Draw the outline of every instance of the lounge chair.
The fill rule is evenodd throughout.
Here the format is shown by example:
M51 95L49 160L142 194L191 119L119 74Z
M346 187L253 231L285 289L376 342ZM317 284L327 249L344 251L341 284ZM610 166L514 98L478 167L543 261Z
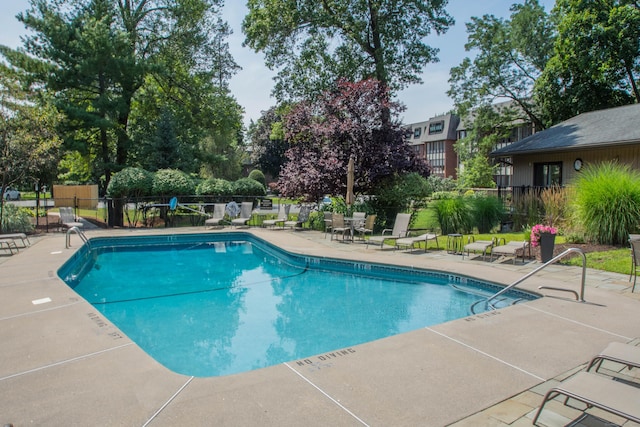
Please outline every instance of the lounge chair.
M402 214L397 214L394 225L393 229L385 229L382 231L382 235L376 236L371 236L367 241L367 248L369 244L380 244L380 248L382 248L385 240L396 240L400 238L406 237L408 231L411 214L404 214L400 213Z
M617 342L612 342L601 352L597 355L593 357L586 369L588 371L595 367L594 373L598 371L604 361L609 361L624 365L628 368L640 368L640 346L636 346Z
M533 421L533 425L538 425L537 421L547 402L560 395L565 396L564 402L566 406L570 398L588 405L583 411L591 407L598 408L636 423L640 423L640 388L617 381L607 377L587 372L580 372L547 391Z
M222 203L214 204L213 216L205 220L205 227L223 226L223 224L225 213L225 208L226 204Z
M424 249L426 253L427 251L428 240L435 240L437 246L439 249L438 235L433 233L426 233L418 236L401 238L396 240L396 248L404 247L407 249L415 249L417 243L418 245L422 242L426 243Z
M234 227L241 226L247 226L248 222L252 216L253 206L253 202L242 202L240 209L239 217L232 219L231 223Z
M305 205L300 208L297 218L294 220L285 221L284 226L289 227L293 229L304 226L303 225L309 218L311 210L310 206Z
M629 242L631 247L632 264L631 273L629 280L630 281L633 275L633 282L632 293L634 292L636 284L637 276L637 269L640 262L640 235L634 234L630 234Z
M75 227L79 228L83 228L83 223L76 220L72 207L60 207L59 210L61 222L64 227L69 228Z
M495 254L498 259L501 256L513 256L513 262L515 265L518 254L521 250L521 255L524 264L525 256L525 252L528 247L530 249L529 242L525 241L510 241L504 245L492 246L491 249L491 255L490 260L493 261L493 257Z
M334 235L338 234L342 234L343 240L345 233L350 232L350 228L345 225L344 214L333 214L332 217L331 240L334 240Z
M275 228L276 225L280 225L284 229L284 224L288 217L290 209L291 204L283 204L281 203L279 207L277 218L264 220L262 224L264 227L268 227Z
M0 249L4 249L9 250L10 254L13 255L14 253L14 248L16 253L20 251L16 244L14 239L0 239Z
M484 261L487 252L491 250L494 245L494 240L480 240L476 241L473 241L464 246L462 253L463 259L466 252L468 258L470 258L471 252L476 253L481 253Z
M356 228L355 231L359 233L362 240L364 240L367 234L372 235L374 230L375 222L377 215L375 214L371 214L366 217L364 224L361 226Z
M0 239L3 240L11 240L15 241L20 240L22 245L21 247L25 248L30 245L30 242L27 235L24 233L7 233L3 234L0 234Z

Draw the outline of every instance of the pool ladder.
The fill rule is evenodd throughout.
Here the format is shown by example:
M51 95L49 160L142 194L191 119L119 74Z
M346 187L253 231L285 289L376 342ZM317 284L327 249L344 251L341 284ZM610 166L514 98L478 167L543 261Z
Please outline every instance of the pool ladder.
M84 234L77 226L73 226L68 229L66 233L66 238L65 247L66 249L70 248L70 235L74 232L80 237L83 242L89 244L88 240Z
M586 257L583 251L578 248L569 248L563 252L506 287L495 294L483 300L478 301L471 306L471 312L475 314L474 309L477 304L484 301L491 310L497 309L491 302L501 295L507 292L530 277L536 274L548 266L554 264L571 253L579 253L582 258L582 272L580 294L578 294L575 290L563 288L547 286L539 286L538 289L546 289L572 293L575 297L577 301L585 302L584 295L586 276Z

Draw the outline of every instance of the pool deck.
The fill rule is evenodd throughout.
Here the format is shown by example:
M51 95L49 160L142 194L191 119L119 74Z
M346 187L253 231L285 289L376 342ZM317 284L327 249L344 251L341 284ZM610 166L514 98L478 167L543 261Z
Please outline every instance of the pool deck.
M346 349L236 375L198 379L174 373L162 367L57 277L56 271L82 243L77 235L71 235L72 248L65 250L65 234L53 233L34 239L32 246L15 255L0 257L0 425L129 426L317 426L529 426L544 393L559 380L584 367L590 358L613 341L640 344L640 291L632 295L628 276L588 269L585 303L575 301L571 294L537 289L540 285L579 289L582 268L552 265L524 282L518 287L545 294L543 298L497 311L467 317ZM244 229L291 252L441 270L509 285L541 264L534 262L492 262L452 255L443 251L411 252L333 241L320 232L255 229ZM563 426L581 413L553 401L546 405L540 425ZM203 228L156 230L89 230L86 237L164 233L204 232ZM593 414L622 425L621 418L592 410Z

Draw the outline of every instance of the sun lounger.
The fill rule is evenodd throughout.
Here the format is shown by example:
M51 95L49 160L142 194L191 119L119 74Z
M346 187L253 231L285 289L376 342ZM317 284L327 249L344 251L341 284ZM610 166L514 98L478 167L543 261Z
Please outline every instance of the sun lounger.
M231 223L234 227L243 226L248 226L248 223L252 216L253 202L242 202L240 209L240 216L236 218L232 219Z
M78 228L82 228L84 227L83 223L76 220L72 207L60 207L59 212L62 224L64 226L67 228L77 227Z
M225 213L225 207L227 206L223 203L214 203L214 209L212 217L205 219L205 227L223 226L223 224Z
M566 406L570 398L587 405L583 412L591 406L640 424L640 389L606 377L587 372L580 372L549 390L546 394L533 420L533 425L538 425L537 421L547 402L561 395L566 397L564 403Z
M469 258L471 252L475 253L480 252L484 260L487 253L492 248L494 244L494 240L479 240L468 244L463 247L463 259L465 252Z
M396 248L404 247L408 249L414 249L416 244L418 244L421 242L425 242L425 246L424 249L426 253L427 249L427 245L429 240L435 240L437 246L439 249L438 237L436 234L430 233L426 233L418 236L401 238L396 240Z
M5 240L20 240L23 248L29 246L30 242L26 234L24 233L8 233L4 234L0 234L0 239Z
M604 361L610 361L625 365L630 369L633 368L640 368L640 346L636 346L617 342L612 342L601 352L591 360L586 370L589 371L595 367L594 373L598 371ZM640 400L638 404L640 407Z
M367 241L367 248L369 244L379 244L382 249L385 240L392 240L396 241L397 239L406 237L408 231L411 214L403 214L401 213L396 215L393 229L384 229L381 236L371 236Z
M4 249L9 250L10 254L13 255L14 253L14 248L16 253L20 251L19 250L15 242L15 240L11 239L3 239L5 240L0 240L0 249Z
M525 259L525 252L528 247L529 249L529 242L525 241L511 241L504 245L494 246L491 247L491 254L490 259L492 262L494 254L498 258L501 256L513 256L513 263L515 264L519 252L521 251L523 263Z
M292 205L286 204L280 204L278 212L277 218L264 220L262 224L264 227L268 227L275 228L276 224L284 228L284 224L288 218L290 207Z

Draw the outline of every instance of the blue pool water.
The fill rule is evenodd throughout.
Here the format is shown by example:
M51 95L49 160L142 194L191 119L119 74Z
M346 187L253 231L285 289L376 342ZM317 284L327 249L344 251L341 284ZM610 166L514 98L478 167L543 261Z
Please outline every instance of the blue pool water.
M308 357L467 316L473 303L496 292L500 287L468 278L435 272L296 255L285 252L247 233L204 234L91 239L57 272L62 279L149 354L169 369L179 373L201 377L227 375ZM532 295L516 290L499 303L505 306L515 300L534 299Z

